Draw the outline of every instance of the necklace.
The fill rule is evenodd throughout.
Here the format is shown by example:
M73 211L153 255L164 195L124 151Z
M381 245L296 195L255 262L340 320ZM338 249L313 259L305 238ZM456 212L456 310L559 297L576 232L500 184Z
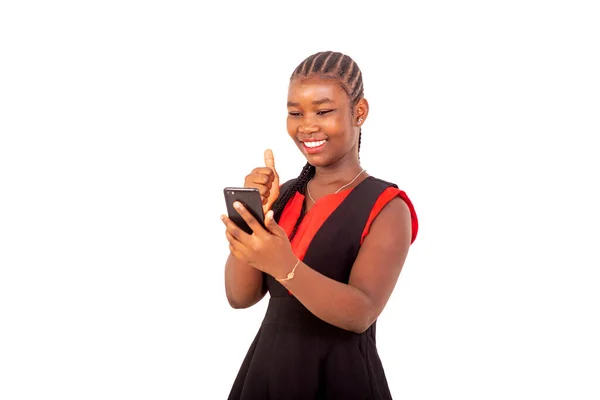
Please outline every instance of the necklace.
M333 193L336 194L343 189L351 184L364 172L365 172L365 169L362 169L356 176L353 180L339 188L338 190ZM310 199L311 199L313 203L316 203L310 192L310 191L308 183L310 183L310 180L307 184L306 189Z

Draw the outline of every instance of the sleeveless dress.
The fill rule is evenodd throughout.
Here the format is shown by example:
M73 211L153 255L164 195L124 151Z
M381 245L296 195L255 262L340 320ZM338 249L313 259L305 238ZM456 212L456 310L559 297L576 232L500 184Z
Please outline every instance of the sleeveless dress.
M376 348L376 322L360 334L336 327L320 319L309 311L283 286L272 277L264 274L270 297L265 317L248 351L230 391L229 400L314 400L392 399L383 367ZM371 223L384 206L396 196L400 196L410 208L412 224L412 243L416 238L418 223L414 208L408 196L394 184L369 176L355 187L321 198L305 215L291 244L295 255L313 269L339 282L348 283L352 266ZM289 235L300 215L304 194L297 192L289 201L282 213L279 224ZM291 184L292 180L281 186L281 193Z

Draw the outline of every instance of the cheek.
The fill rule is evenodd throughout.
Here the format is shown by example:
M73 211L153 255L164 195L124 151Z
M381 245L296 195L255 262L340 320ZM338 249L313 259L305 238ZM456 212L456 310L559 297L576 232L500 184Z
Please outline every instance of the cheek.
M298 121L289 117L287 119L287 130L289 135L293 137L297 131L298 125Z
M340 120L339 118L328 118L321 123L321 127L326 131L332 133L336 133L343 130L343 125Z
M340 115L333 118L329 118L323 121L321 125L324 130L332 134L343 134L352 129L351 125L345 115Z

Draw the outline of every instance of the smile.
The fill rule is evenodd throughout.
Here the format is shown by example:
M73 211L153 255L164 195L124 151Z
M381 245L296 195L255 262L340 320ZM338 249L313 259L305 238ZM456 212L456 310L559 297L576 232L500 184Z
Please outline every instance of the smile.
M321 152L325 146L327 142L327 140L322 140L318 141L310 141L302 142L305 153L310 154L315 154Z
M311 141L303 142L304 146L313 149L319 147L323 145L328 141L326 140L322 140L320 141Z

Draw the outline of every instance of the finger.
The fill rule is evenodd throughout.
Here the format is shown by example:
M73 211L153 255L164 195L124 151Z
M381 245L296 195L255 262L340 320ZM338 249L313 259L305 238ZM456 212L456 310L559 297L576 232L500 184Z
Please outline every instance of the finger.
M273 206L273 205L279 196L279 190L278 188L274 188L269 194L268 198L267 196L267 201L263 208L265 216L266 216L267 211L271 210Z
M274 214L273 210L269 210L266 214L265 219L265 225L270 232L275 235L282 238L287 238L287 234L283 228L277 224L277 223L274 218Z
M266 149L264 155L265 161L265 165L270 168L273 172L274 176L272 181L274 185L278 186L279 184L279 178L275 165L274 157L273 153L271 149Z
M233 203L236 210L252 230L254 234L260 234L261 231L264 232L264 228L261 225L255 218L241 203L237 201Z
M266 149L264 153L264 157L265 165L269 168L275 173L276 173L276 171L273 153L271 149Z
M237 240L235 242L245 243L249 240L250 236L236 225L231 219L224 215L222 215L221 218L226 227L226 233L230 235Z
M252 186L258 190L261 196L264 196L268 198L270 190L270 188L266 186L261 184L256 184L258 185Z
M269 193L272 188L273 183L276 179L272 170L268 168L264 167L261 171L255 171L246 177L244 186L248 187L252 187L258 189L260 194L264 196L269 197Z
M229 247L231 252L237 256L242 253L240 251L243 246L233 235L227 231L226 232L226 237L229 243Z
M279 186L278 179L274 179L273 185L267 194L265 195L267 199L266 206L267 207L264 207L265 212L271 209L273 205L279 196Z
M228 240L230 248L236 247L235 246L236 240L226 229L225 233L227 241Z
M237 248L239 244L239 242L233 236L230 232L226 230L225 233L226 238L228 242L228 246L231 254L235 256L237 258L239 258L238 253L239 255L239 252Z
M230 244L229 247L230 253L236 258L242 260L242 255L236 248L236 247Z
M275 167L274 157L273 153L271 149L267 149L264 153L265 165L272 170L273 174L273 178L269 185L271 191L268 196L268 201L264 206L264 210L270 210L278 197L279 191L279 177Z
M267 167L260 167L253 170L253 171L248 177L251 182L262 184L267 184L271 182L274 178L275 174L271 168Z
M245 176L244 185L246 187L252 187L256 188L260 190L266 190L270 189L275 179L275 177L273 172L270 168L264 167L254 169L249 175Z

